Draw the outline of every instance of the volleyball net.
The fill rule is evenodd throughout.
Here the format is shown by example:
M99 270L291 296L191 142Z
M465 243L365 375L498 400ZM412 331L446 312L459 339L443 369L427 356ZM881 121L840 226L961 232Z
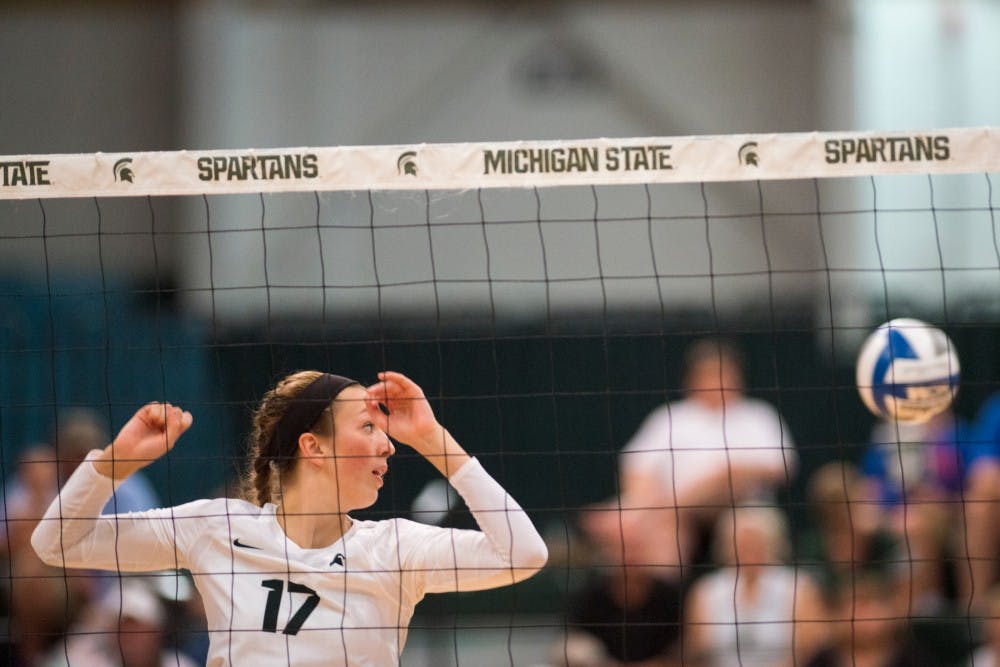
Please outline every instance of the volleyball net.
M25 643L51 652L59 637L79 635L82 614L98 595L78 578L32 565L24 537L85 442L98 447L144 402L166 399L195 413L195 425L168 457L143 471L150 484L146 501L165 505L236 493L253 402L279 377L296 369L317 368L370 381L383 367L403 371L422 384L441 421L527 509L549 542L552 563L532 581L505 590L424 600L418 611L404 664L571 664L574 628L627 645L630 622L682 638L680 613L672 620L578 619L580 591L626 567L602 555L580 523L584 508L621 509L622 450L656 407L685 398L685 352L700 339L724 337L742 351L746 393L775 407L787 428L787 481L757 504L777 508L787 527L787 561L820 572L823 520L838 500L866 511L898 548L883 560L910 572L908 604L887 614L901 623L932 619L958 655L977 644L987 596L967 596L997 583L990 572L971 578L965 531L942 530L967 523L967 470L937 468L928 453L944 435L913 431L883 443L853 384L857 346L877 324L895 317L918 317L942 327L955 341L962 364L962 387L954 413L970 427L997 388L1000 269L998 225L1000 130L984 127L907 133L819 133L356 147L0 156L0 475L4 480L7 639L12 656ZM365 516L404 516L445 525L471 525L458 504L417 455L400 450L379 501ZM697 545L685 560L683 595L725 559ZM927 599L947 603L932 610L916 602L912 575L929 563L937 583ZM883 496L854 497L847 481L854 476L881 484ZM925 507L937 531L929 537L909 533ZM56 616L43 623L29 612L44 608ZM712 527L707 519L697 532L704 547Z

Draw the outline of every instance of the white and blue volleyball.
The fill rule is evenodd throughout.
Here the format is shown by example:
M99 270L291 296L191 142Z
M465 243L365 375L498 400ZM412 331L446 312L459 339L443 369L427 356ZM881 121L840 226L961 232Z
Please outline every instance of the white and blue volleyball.
M957 392L960 375L959 360L952 342L942 330L923 321L909 318L897 318L881 325L864 341L859 353L856 369L856 381L861 398L872 413L884 419L913 423L924 423L948 408Z

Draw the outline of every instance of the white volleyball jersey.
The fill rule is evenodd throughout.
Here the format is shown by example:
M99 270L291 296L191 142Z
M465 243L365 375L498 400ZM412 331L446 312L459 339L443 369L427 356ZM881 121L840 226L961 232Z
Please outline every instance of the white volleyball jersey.
M287 538L276 520L274 504L261 507L236 499L201 500L171 508L113 516L98 516L112 489L112 483L85 461L67 482L35 532L32 542L42 559L56 566L104 569L126 572L189 568L205 605L210 641L207 665L398 665L414 607L426 593L477 590L512 584L533 574L543 565L547 555L543 541L522 509L473 458L449 480L466 501L482 531L445 529L404 520L355 521L342 538L324 549L304 549Z

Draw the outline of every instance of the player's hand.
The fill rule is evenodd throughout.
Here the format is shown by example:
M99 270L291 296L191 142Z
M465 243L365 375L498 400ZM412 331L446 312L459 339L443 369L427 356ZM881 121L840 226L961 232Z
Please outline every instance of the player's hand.
M391 437L398 441L411 446L422 454L436 453L433 448L442 441L442 428L435 418L433 411L422 390L417 384L406 376L398 372L386 371L377 374L380 381L367 388L369 397L366 403L369 413L374 423ZM380 405L387 409L388 415L383 412Z
M113 442L93 464L99 473L115 479L122 479L161 457L171 450L179 438L192 424L193 418L190 413L168 403L150 403L139 409L135 414L121 429Z

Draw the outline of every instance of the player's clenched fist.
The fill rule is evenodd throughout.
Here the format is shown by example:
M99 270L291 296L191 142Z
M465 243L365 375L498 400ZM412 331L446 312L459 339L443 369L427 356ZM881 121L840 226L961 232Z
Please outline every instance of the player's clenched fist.
M114 440L93 463L98 472L108 477L122 479L167 453L174 445L178 439L192 424L193 418L190 413L168 403L151 403L141 407L122 428Z

